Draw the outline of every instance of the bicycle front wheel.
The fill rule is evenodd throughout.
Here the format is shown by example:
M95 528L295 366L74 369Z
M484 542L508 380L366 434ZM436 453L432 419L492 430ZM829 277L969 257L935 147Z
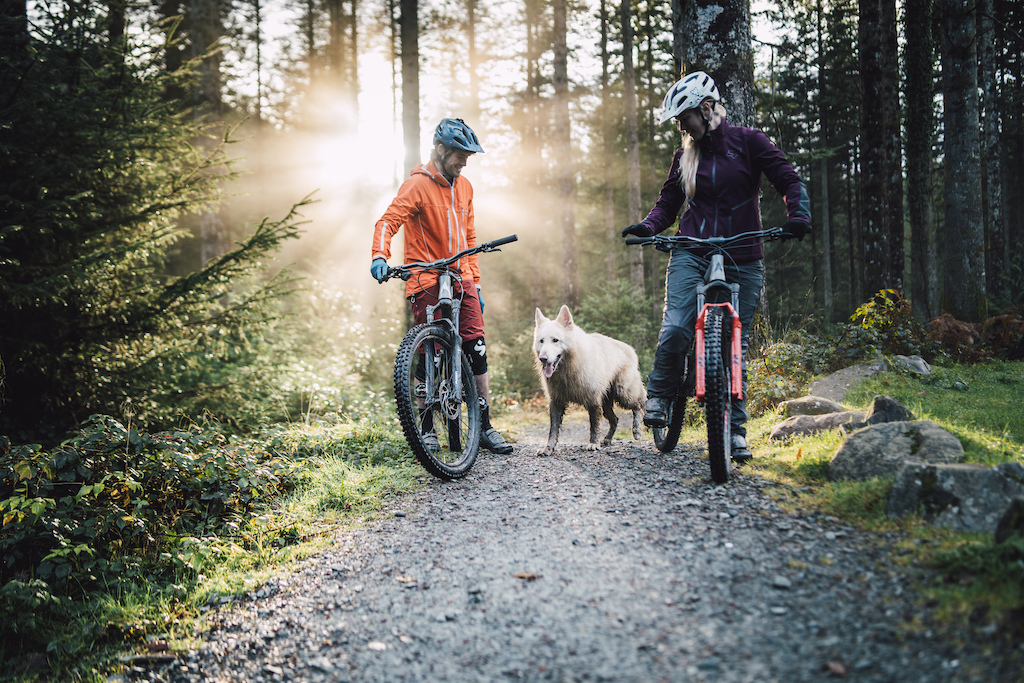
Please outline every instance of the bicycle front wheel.
M721 307L710 307L707 311L704 328L705 358L705 395L704 402L707 427L708 451L712 478L718 485L728 481L731 464L731 431L730 427L731 387L730 363L726 362L729 349L725 336L725 324L727 316Z
M470 471L477 457L481 432L481 418L475 381L468 362L463 354L458 354L447 330L441 325L427 323L415 327L407 333L400 346L395 363L394 387L399 418L405 436L414 454L427 471L438 478L449 480L463 477Z

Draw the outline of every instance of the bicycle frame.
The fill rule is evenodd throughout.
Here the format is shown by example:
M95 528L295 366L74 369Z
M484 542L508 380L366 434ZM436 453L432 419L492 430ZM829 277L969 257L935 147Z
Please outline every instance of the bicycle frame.
M705 283L697 287L697 307L698 313L695 326L696 362L695 394L698 402L702 403L706 394L706 378L704 329L708 309L712 307L724 307L732 318L732 333L730 347L731 394L738 400L743 398L742 387L742 348L741 343L742 325L739 315L739 284L726 282L723 254L717 253L711 256L711 262L705 274ZM729 291L731 302L711 303L706 302L708 291L712 293Z
M448 267L456 263L462 258L472 254L496 251L501 246L518 240L516 234L463 250L447 258L430 263L420 262L407 263L402 266L389 268L384 281L395 276L407 281L415 270L436 270L438 274L438 302L426 308L426 317L428 321L444 325L454 348L453 359L462 358L462 339L459 333L459 320L461 304L461 298L455 296L454 282L457 278L461 283L461 277ZM457 405L463 399L461 363L456 360L450 369L453 386L453 394L448 397L450 403ZM424 389L424 396L435 396L435 387L430 385L433 379L429 372ZM433 355L433 349L425 348L424 362L432 365L435 361ZM434 313L439 311L440 317L434 321Z
M437 304L426 307L426 320L440 323L446 327L455 349L454 358L461 358L462 339L458 332L461 301L454 296L453 277L451 271L445 270L439 273L438 281L439 287ZM460 403L462 399L462 389L461 378L462 370L461 363L452 363L451 373L454 392L453 400ZM434 378L434 373L427 373L425 392L425 396L435 396L435 387L431 386ZM435 362L433 356L433 348L425 348L424 362L431 366ZM434 313L440 309L441 316L438 320L434 320Z
M627 245L639 245L652 244L666 246L670 249L677 245L709 245L719 249L710 255L710 264L704 276L704 284L697 286L697 318L695 328L696 362L695 375L695 392L698 402L702 402L706 394L706 379L704 331L708 310L712 307L724 307L732 318L732 336L730 346L730 360L731 392L736 399L743 399L742 376L742 325L739 315L739 285L725 280L725 257L721 250L727 245L745 239L759 239L774 240L782 238L782 228L776 228L747 232L728 237L695 238L686 236L666 237L659 236L641 237L630 237L625 240ZM708 293L729 292L730 302L707 302Z
M395 397L399 421L413 454L429 473L446 481L466 476L477 459L482 433L482 406L478 398L477 383L463 349L463 342L460 332L460 313L466 290L457 263L461 258L496 250L499 246L518 240L514 235L466 249L446 258L431 262L412 262L387 269L380 282L395 277L407 281L420 271L436 272L436 299L425 306L426 321L416 325L406 333L396 353L394 377Z

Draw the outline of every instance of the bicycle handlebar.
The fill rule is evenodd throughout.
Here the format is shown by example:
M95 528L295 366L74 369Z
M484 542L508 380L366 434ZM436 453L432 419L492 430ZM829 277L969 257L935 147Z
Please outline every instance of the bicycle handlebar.
M425 270L440 270L466 256L474 254L495 251L500 251L499 247L518 240L517 235L513 234L459 252L450 257L432 262L412 262L397 266L388 268L382 283L393 277L398 277L404 281L411 277L414 269Z
M647 237L628 237L624 240L626 245L645 245L649 244L670 246L689 245L702 245L722 248L744 239L754 239L761 238L770 241L781 239L783 235L783 229L779 227L774 227L764 230L751 231L727 237L719 236L704 238L680 235L670 237L658 235Z

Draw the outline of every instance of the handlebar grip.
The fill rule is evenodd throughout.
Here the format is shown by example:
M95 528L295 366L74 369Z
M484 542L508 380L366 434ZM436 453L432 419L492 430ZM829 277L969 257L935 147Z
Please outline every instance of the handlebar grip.
M651 242L651 238L637 237L628 237L624 240L626 245L630 245L647 244Z
M488 246L493 247L497 247L509 243L517 241L518 239L517 235L513 234L505 237L494 240L488 243Z

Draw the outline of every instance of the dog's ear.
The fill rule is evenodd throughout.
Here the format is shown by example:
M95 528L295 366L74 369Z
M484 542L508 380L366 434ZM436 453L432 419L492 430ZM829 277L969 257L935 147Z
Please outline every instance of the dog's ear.
M567 328L572 327L573 323L572 315L569 309L566 305L563 305L560 310L555 320Z
M535 325L539 326L548 320L541 311L538 306L535 310Z

